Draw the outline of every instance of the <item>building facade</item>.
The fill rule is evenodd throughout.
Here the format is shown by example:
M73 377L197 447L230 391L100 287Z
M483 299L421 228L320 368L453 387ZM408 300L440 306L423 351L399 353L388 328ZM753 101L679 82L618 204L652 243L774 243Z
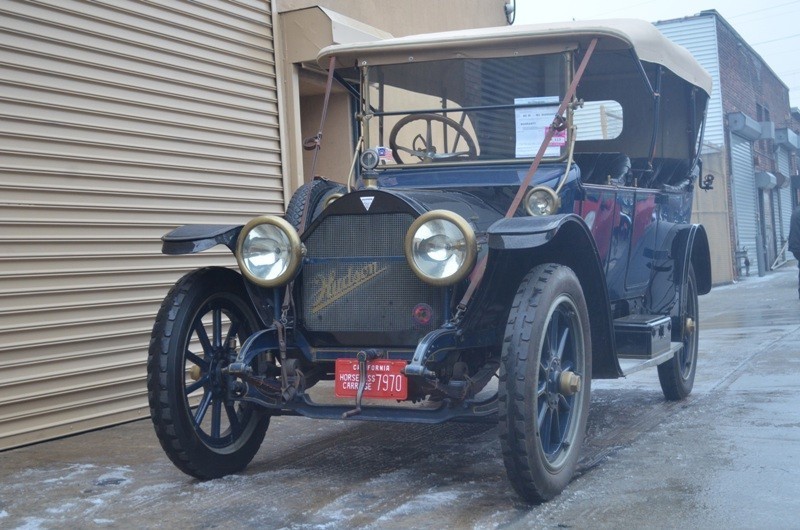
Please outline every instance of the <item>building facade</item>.
M312 62L321 46L386 35L506 24L503 0L459 0L395 2L226 0L137 2L132 0L10 0L0 4L0 113L2 117L0 155L0 450L147 416L145 366L150 330L159 305L171 284L185 272L203 266L236 264L227 251L169 257L160 255L160 236L178 225L192 223L237 224L264 213L280 214L305 171L297 139L317 127L320 69ZM347 126L348 102L343 98L331 106L331 116ZM322 159L320 169L340 173L341 161ZM339 130L331 140L348 137Z
M715 85L708 110L703 148L704 173L715 176L713 192L697 194L697 218L709 231L715 283L724 283L752 273L764 274L785 262L790 213L797 202L797 187L791 183L797 174L798 127L792 116L787 87L768 65L716 11L710 10L691 17L659 22L655 24L667 37L687 48L712 76Z

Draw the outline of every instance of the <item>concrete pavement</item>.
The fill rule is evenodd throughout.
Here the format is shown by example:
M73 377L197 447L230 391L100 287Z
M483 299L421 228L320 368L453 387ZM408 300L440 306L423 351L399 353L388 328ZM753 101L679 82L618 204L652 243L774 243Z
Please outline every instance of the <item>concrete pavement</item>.
M243 474L199 483L175 469L160 449L148 420L0 453L0 528L350 528L411 528L438 525L454 528L539 527L614 528L797 528L800 524L800 316L796 266L787 266L763 278L752 277L741 283L717 288L701 299L700 358L695 390L688 400L678 403L663 402L654 369L637 373L622 381L594 381L588 436L579 475L559 498L537 508L521 505L505 479L495 428L471 425L381 427L366 423L313 421L302 418L276 418L256 459Z

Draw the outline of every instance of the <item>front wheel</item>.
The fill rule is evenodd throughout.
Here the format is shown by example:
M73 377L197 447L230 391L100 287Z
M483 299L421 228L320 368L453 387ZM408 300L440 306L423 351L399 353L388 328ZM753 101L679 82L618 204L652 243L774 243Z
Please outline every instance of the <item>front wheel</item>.
M555 497L567 486L575 471L585 433L588 414L591 376L591 343L587 305L578 279L570 268L556 264L545 264L533 268L522 281L513 302L507 324L501 359L499 397L499 429L502 452L509 479L515 490L528 502L539 503Z
M236 358L236 347L260 327L252 309L241 277L234 271L222 268L205 268L189 273L176 283L163 302L154 325L149 348L148 365L148 396L152 420L162 448L177 467L188 474L201 479L215 478L239 471L250 462L260 447L269 423L269 416L251 404L231 398L232 377L224 373L224 368Z

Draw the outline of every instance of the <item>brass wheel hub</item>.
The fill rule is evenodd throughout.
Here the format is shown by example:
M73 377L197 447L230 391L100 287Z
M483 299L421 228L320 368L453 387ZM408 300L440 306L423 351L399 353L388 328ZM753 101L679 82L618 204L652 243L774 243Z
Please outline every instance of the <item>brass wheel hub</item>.
M581 385L581 377L570 371L565 371L561 373L559 380L560 394L567 396L573 395L580 391Z

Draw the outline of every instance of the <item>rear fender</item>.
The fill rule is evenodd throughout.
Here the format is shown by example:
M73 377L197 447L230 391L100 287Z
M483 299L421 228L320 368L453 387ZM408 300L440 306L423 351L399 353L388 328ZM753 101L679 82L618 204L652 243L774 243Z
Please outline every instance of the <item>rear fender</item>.
M697 283L698 295L704 295L711 291L712 281L709 244L707 234L703 226L698 224L693 224L681 229L673 242L673 252L678 258L679 273L678 277L682 283L685 279L690 264L693 266Z
M682 287L685 283L690 265L693 266L699 294L707 294L711 288L711 272L709 246L706 232L701 225L659 223L659 229L663 228L666 233L660 241L658 249L653 252L654 258L652 265L653 271L645 305L651 314L671 314L674 318L682 313Z
M616 355L611 310L604 271L592 235L584 221L574 213L543 217L519 217L497 221L488 230L489 256L485 278L477 293L472 313L465 315L467 329L493 326L502 334L512 300L523 277L534 266L544 263L558 263L570 267L580 280L586 299L590 319L594 378L616 378L622 375Z
M198 253L209 249L220 244L224 245L234 252L238 236L244 225L183 225L162 236L162 254L174 255Z

